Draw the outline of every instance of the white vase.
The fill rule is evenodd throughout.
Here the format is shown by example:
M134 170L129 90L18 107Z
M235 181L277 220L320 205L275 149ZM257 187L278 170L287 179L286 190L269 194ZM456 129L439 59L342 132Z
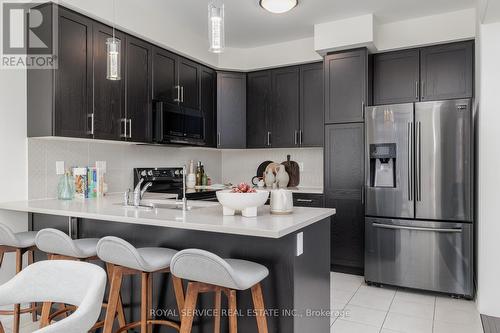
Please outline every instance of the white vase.
M289 181L289 176L285 169L285 167L284 165L280 165L277 169L276 182L278 183L278 187L281 188L287 188Z

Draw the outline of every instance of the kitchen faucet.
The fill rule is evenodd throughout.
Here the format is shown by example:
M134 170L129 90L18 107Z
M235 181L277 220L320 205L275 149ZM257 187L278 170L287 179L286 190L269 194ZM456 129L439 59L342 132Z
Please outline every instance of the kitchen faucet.
M142 183L143 185L144 180L142 177L137 184L134 190L133 195L133 204L135 207L139 207L142 199L146 191L153 185L152 182L147 182L141 190Z

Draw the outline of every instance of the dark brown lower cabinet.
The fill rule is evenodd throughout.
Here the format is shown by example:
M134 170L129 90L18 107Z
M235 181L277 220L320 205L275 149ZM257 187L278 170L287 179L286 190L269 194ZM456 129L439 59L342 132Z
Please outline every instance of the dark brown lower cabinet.
M364 267L364 204L363 195L364 173L364 123L349 123L347 124L337 124L325 126L325 207L336 208L337 214L332 218L331 235L331 264L334 271L362 274Z

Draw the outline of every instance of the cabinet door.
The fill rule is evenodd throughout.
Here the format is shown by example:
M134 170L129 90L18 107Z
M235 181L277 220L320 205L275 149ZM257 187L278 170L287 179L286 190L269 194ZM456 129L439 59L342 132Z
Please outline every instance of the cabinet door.
M175 87L178 85L177 64L177 57L176 55L158 47L153 47L153 100L171 103L177 103L176 99L180 98L180 91Z
M261 71L257 72L249 73L247 79L248 88L247 89L248 94L247 98L247 114L246 118L247 130L247 148L261 148L268 147L268 134L270 131L270 121L269 116L271 100L270 101L271 91L271 75L270 71Z
M246 75L242 73L227 73L221 72L217 74L217 144L217 148L236 148L240 149L246 147Z
M421 49L421 90L422 88L421 101L464 98L471 98L473 95L473 52L474 44L472 40L467 42L463 42L429 47Z
M271 135L270 142L272 147L277 148L282 148L295 147L299 145L299 111L300 81L300 71L298 66L294 66L275 70L272 71L272 100L270 116L271 122Z
M325 56L325 123L363 122L364 106L367 100L367 88L368 66L367 53L366 49L353 50L355 51L341 52L332 54Z
M324 136L323 130L324 122L324 96L323 63L319 63L304 65L300 67L300 127L301 132L299 137L300 145L304 147L322 147Z
M92 113L92 21L75 13L59 8L59 42L58 61L59 67L55 72L55 92L55 124L54 135L59 136L86 138L91 137L92 124L89 120Z
M107 80L107 39L113 36L112 28L95 22L93 32L94 76L94 102L93 106L94 118L94 138L106 140L120 140L124 131L124 123L122 120L125 116L124 100L125 96L124 92L125 58L124 54L126 53L124 35L117 31L115 35L117 39L121 40L122 46L121 51L121 80Z
M205 131L204 136L206 146L215 147L216 145L216 98L216 72L212 69L205 67L201 67L201 78L200 82L201 86L200 93L201 91L201 111L203 112L204 118Z
M179 79L179 84L181 87L181 105L186 108L193 110L200 110L200 93L199 89L200 75L200 66L196 63L187 59L179 57L178 65Z
M127 133L128 135L128 140L136 142L152 142L152 120L151 88L152 62L152 48L150 44L128 35L126 38L126 116L128 123Z
M327 125L325 129L325 207L337 208L337 215L333 216L332 233L332 265L339 265L361 270L363 266L363 251L364 237L363 233L364 223L364 202L363 194L364 172L364 124L360 123Z
M380 105L413 102L419 102L419 49L401 51L379 54L374 55L373 64L373 75L374 105Z

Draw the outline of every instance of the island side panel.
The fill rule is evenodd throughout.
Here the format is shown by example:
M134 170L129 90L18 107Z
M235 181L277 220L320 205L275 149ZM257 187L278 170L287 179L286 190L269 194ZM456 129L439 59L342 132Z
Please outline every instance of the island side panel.
M329 332L330 326L330 297L331 293L330 288L330 235L331 219L328 218L302 230L303 234L303 244L304 252L296 258L294 266L294 308L300 312L301 316L294 316L294 332Z
M246 259L260 263L269 268L270 276L263 281L263 291L267 309L279 309L280 316L269 316L269 332L281 332L328 331L329 318L309 318L289 316L286 312L294 309L301 313L307 310L329 309L329 237L330 219L326 219L299 231L304 233L304 252L300 257L296 256L297 232L278 239L242 236L218 233L186 230L93 220L80 220L78 224L78 238L99 237L110 235L124 238L139 247L158 246L182 249L195 247L205 249L226 257ZM123 298L126 309L127 320L137 320L139 316L140 281L136 278L128 278L124 281ZM155 308L175 310L175 303L170 281L166 275L155 276ZM252 308L251 293L247 292L238 292L238 305L243 314L238 320L239 332L257 332L255 318L247 315L246 311ZM67 222L67 217L33 214L33 229L37 230L47 227L54 227L62 230ZM193 333L213 332L213 322L208 318L196 319ZM199 308L211 308L213 299L212 295L204 295L198 304ZM159 315L157 319L167 318L176 319L169 311L166 317ZM227 321L223 320L223 332L227 332ZM174 332L167 328L161 328L158 332ZM223 307L227 306L224 299Z

